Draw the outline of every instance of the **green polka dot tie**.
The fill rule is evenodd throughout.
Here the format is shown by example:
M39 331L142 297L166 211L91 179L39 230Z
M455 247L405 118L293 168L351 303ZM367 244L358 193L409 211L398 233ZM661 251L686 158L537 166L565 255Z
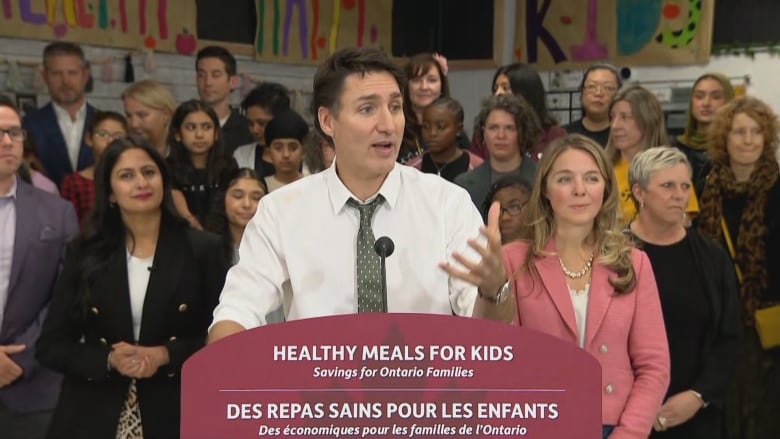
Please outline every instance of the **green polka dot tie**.
M381 195L370 203L361 205L356 199L348 199L348 205L360 211L360 224L357 237L357 251L356 264L358 299L358 312L383 312L382 285L380 271L380 258L374 249L375 240L371 224L372 219L376 209L384 200Z

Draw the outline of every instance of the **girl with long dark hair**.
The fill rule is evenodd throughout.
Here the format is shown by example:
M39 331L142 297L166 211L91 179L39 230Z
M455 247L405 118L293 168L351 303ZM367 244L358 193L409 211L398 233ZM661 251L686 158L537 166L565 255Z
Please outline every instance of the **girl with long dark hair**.
M222 134L218 117L212 108L203 102L196 100L190 100L181 104L174 112L168 138L171 153L167 159L173 173L174 199L178 212L194 227L201 229L212 205L221 179L237 167L235 159L224 154Z
M263 179L253 170L249 168L240 168L229 176L216 200L215 205L206 223L206 229L222 236L226 260L236 263L238 262L238 248L242 238L244 230L257 209L260 199L269 192Z

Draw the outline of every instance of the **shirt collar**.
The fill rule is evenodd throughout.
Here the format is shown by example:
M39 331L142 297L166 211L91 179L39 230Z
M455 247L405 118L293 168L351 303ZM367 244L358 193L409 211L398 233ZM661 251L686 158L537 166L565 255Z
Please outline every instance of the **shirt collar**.
M359 199L346 187L337 174L336 170L337 164L335 158L333 163L329 168L324 171L327 188L331 201L334 213L337 214L342 210L350 198ZM396 163L385 179L378 192L370 197L365 203L371 202L377 195L381 194L390 208L394 207L397 201L401 184L400 165Z
M8 192L4 194L0 194L0 199L10 199L15 200L17 197L17 176L15 175L14 174L11 186Z
M63 120L72 121L72 120L68 111L56 103L52 101L52 105L54 109L56 115L58 119ZM86 115L86 99L83 103L79 109L76 114L76 121L83 120Z

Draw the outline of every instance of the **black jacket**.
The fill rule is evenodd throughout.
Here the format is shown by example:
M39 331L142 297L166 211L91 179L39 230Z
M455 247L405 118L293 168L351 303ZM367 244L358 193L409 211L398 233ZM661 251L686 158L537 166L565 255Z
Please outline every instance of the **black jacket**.
M106 438L115 436L120 412L128 390L130 379L107 369L107 358L112 344L122 341L133 343L134 338L129 296L126 250L124 244L112 254L106 269L97 274L87 306L77 303L80 264L85 253L74 246L68 255L37 346L40 362L64 374L62 390L48 434L52 438ZM170 364L159 368L154 376L136 381L145 438L178 438L180 425L180 372L183 362L204 345L213 310L217 303L228 266L218 237L183 226L162 225L143 307L139 345L150 346L165 345L169 350Z
M704 291L709 302L711 311L710 326L706 332L706 338L694 356L701 358L702 367L695 381L690 384L690 388L700 393L709 406L700 410L689 422L696 424L696 435L691 439L716 439L724 437L723 422L724 401L733 379L740 353L740 342L742 334L742 324L738 285L733 263L725 249L713 240L702 235L694 229L687 230L690 241L697 273L683 275L694 275L702 282ZM685 336L685 334L666 333L669 338Z
M227 120L222 128L223 138L223 148L226 156L232 157L235 150L240 146L255 142L254 138L249 130L249 120L235 109L231 109L231 113Z
M701 346L704 367L692 388L702 394L705 400L716 406L722 407L724 397L737 364L740 351L740 341L742 334L741 311L739 291L734 266L726 250L716 242L702 235L694 229L688 229L689 236L698 270L697 276L703 281L713 314L711 319L712 325L709 329L707 341Z
M712 167L710 158L706 150L699 150L691 148L684 144L679 139L674 142L676 147L682 151L686 156L692 168L692 180L697 198L700 199L703 191L707 176L709 173Z

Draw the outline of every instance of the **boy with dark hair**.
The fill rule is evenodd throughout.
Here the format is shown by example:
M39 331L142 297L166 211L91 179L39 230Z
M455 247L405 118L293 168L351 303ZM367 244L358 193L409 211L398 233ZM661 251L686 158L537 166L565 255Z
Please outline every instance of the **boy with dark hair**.
M266 184L270 192L303 177L301 170L303 158L303 142L309 131L308 125L304 119L294 111L288 110L273 118L265 130L265 143L270 153L271 160L276 171L274 175L265 177Z

